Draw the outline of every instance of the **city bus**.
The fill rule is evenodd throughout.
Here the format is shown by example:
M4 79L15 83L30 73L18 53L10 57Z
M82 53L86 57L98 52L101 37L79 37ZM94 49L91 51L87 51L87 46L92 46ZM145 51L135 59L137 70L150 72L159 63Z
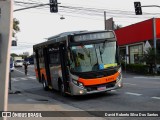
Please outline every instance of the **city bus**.
M67 32L51 37L45 42L37 44L33 46L34 56L34 63L35 67L36 77L40 83L42 83L44 90L52 89L60 91L61 95L83 95L97 93L104 92L116 89L122 87L122 78L121 67L119 61L118 49L116 37L113 31L100 30L98 31L83 31Z

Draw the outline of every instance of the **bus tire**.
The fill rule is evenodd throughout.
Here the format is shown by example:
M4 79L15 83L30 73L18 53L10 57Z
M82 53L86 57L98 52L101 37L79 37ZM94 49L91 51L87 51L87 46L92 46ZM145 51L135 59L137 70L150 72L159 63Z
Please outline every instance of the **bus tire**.
M46 91L50 90L49 89L49 87L48 87L45 79L43 75L42 77L42 81L43 89Z
M64 91L64 85L61 81L57 84L59 84L59 89L60 93L62 96L66 96L66 93Z

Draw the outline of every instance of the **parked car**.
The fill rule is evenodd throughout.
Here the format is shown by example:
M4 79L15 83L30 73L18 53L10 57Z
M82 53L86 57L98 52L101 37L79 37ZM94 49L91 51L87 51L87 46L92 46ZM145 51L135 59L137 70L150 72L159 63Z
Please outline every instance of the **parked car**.
M12 57L10 57L10 71L13 72L14 70L14 62Z
M28 61L24 61L23 64L27 64L30 65L30 62Z
M20 66L21 68L23 65L23 60L16 60L14 63L15 68L16 67Z

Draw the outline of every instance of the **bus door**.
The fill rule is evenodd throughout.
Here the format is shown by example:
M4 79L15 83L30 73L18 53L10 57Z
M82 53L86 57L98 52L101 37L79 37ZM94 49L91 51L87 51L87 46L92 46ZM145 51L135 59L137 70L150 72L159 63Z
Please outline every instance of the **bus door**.
M49 63L48 61L49 66L50 76L51 82L53 89L59 90L58 85L58 80L60 76L58 75L62 72L59 71L61 71L61 67L59 55L59 46L57 45L52 46L54 45L52 45L48 47L48 52L47 56L49 56Z
M62 75L64 87L64 91L67 92L68 90L68 79L69 81L68 75L67 62L67 56L66 52L67 50L66 49L66 45L64 44L62 44L59 46L60 58L61 63Z
M44 56L44 60L46 73L48 86L52 85L51 84L50 72L49 67L49 62L48 49L45 47L43 50Z
M37 69L36 73L38 73L38 78L40 83L42 80L41 79L40 70L39 61L39 57L38 50L35 50L35 54L36 64L36 71Z

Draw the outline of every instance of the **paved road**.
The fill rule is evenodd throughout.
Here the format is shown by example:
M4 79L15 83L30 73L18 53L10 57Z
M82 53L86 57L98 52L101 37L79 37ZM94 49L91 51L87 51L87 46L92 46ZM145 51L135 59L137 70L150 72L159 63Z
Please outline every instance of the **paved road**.
M36 78L34 72L34 67L30 65L29 70L29 75L25 76L23 72L23 68L16 68L16 69L12 74L12 86L13 86L26 93L28 93L38 95L45 97L47 97L47 100L55 99L61 102L72 106L86 111L160 111L160 77L143 76L131 74L123 74L123 81L124 85L122 89L115 90L108 92L100 94L97 94L85 96L72 97L70 96L66 97L62 97L57 91L43 91L42 86L41 84L36 81ZM96 115L94 116L99 116L100 113L91 112L91 114ZM156 120L158 118L151 118ZM116 118L118 119L122 119L122 118ZM123 119L127 119L128 118L124 118Z

